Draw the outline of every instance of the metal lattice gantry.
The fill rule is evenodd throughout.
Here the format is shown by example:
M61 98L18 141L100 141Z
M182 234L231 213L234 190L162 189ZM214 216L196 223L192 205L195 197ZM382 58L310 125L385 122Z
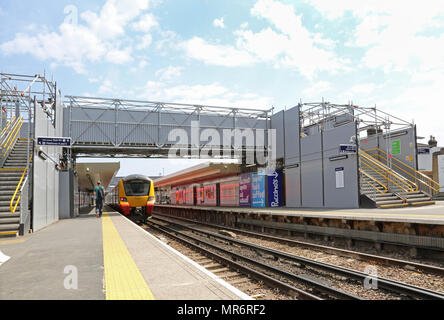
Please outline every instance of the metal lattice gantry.
M371 129L377 130L384 133L390 133L391 131L395 131L413 127L415 125L381 110L376 107L362 107L351 104L346 104L342 105L338 104L333 104L329 102L321 102L317 103L299 103L300 113L301 129L315 125L324 124L329 121L342 117L344 122L351 121L356 121L358 126L358 133Z
M224 129L237 129L244 130L251 129L254 133L261 130L266 132L269 127L270 110L201 105L106 98L71 96L66 96L64 104L68 115L66 135L72 138L72 152L78 155L94 157L115 156L121 155L139 157L165 156L173 145L192 149L191 141L177 143L168 138L172 130L183 130L191 138L193 122L198 122L200 133L208 128L222 138ZM232 147L218 144L217 148L221 150ZM202 148L206 146L206 141L200 141L198 148Z
M56 90L56 85L52 80L48 80L45 75L28 75L5 73L0 73L0 105L6 113L6 118L9 119L20 114L26 121L33 118L33 104L35 99L36 103L41 107L54 125L56 116L55 112Z

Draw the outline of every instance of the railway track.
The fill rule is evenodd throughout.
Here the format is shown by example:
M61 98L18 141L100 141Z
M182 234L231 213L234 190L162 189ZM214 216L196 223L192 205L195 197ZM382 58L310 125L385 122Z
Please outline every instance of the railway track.
M273 289L276 288L285 293L298 299L311 300L336 299L342 299L355 300L360 298L329 286L320 282L300 276L241 255L210 242L179 231L166 225L157 223L153 221L148 221L147 225L152 228L159 231L175 240L180 242L228 267L257 280ZM301 284L303 288L297 287L283 280L283 278L290 279Z
M202 240L202 237L225 242L232 246L241 247L257 253L259 255L267 255L276 261L283 261L294 264L306 270L310 270L314 275L308 276L298 276L293 272L285 271L281 269L272 271L296 282L303 283L316 289L325 298L354 299L358 298L352 289L353 294L348 294L340 290L333 292L326 293L327 289L325 287L332 289L332 285L325 285L325 279L333 276L338 276L343 278L343 282L352 281L356 284L363 286L363 282L369 279L369 275L358 271L325 263L265 247L241 240L236 239L200 229L186 224L174 222L169 219L163 219L156 216L155 219L164 223L168 223L169 227L163 226L162 229L169 228L169 232L178 235L191 241L205 243L206 246L216 249L219 247L212 242ZM378 277L377 280L378 288L392 295L391 298L429 299L444 299L444 295L438 292L396 281L389 279ZM236 259L247 260L247 257L234 253L234 250L230 250L224 249ZM185 229L189 232L200 235L200 238L176 229L178 228ZM258 259L249 259L248 263L259 263ZM277 268L268 266L268 267L260 266L264 269ZM390 298L390 296L384 298Z
M174 217L160 213L154 212L154 216L164 217L169 219L173 219L217 229L224 228L222 229L253 237L277 242L317 251L330 253L336 255L364 260L370 262L371 261L394 266L397 266L423 272L434 274L440 276L444 276L444 268L431 265L425 264L382 256L348 250L312 243L281 237L235 228L208 223L180 217Z

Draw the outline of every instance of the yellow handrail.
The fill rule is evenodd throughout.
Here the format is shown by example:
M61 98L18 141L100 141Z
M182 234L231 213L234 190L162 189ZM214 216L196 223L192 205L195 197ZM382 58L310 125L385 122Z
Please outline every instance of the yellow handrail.
M370 161L374 164L381 168L389 174L396 178L405 184L410 186L412 189L412 191L416 191L419 189L418 188L417 184L411 181L405 177L394 171L381 162L365 152L366 151L360 150L360 153L366 160Z
M14 207L14 200L20 188L22 182L26 174L29 164L32 160L32 154L31 156L28 165L24 170L20 180L12 197L10 203L10 211L11 213L15 213L17 207L20 200L21 196L18 196L17 200Z
M8 145L8 143L10 143L11 138L14 134L16 129L20 123L21 121L21 117L17 119L15 124L13 124L13 127L11 131L7 136L8 138L1 147L4 147Z
M386 165L377 163L380 161L378 161L369 155L364 151L360 149L360 153L362 157L361 159L363 158L379 168L389 175L390 175L405 185L407 185L410 190L410 191L407 190L400 186L400 185L389 179L391 181L396 185L402 189L407 192L413 192L418 190L418 186L414 183L404 177L393 171L388 168L383 167ZM388 175L387 178L388 180Z
M367 181L363 181L365 182L382 194L387 193L388 190L386 186L382 183L368 174L363 170L360 168L359 167L359 171L363 174L368 178L372 180L384 188L384 191L382 191Z
M5 157L8 153L14 142L17 135L20 131L21 128L23 124L23 118L22 118L18 120L18 125L16 125L13 132L10 136L7 142L7 147L3 153L2 156ZM11 139L12 135L13 137L11 141Z
M400 160L396 158L392 157L391 159L403 165L412 171L416 174L429 181L430 183L435 185L435 187L431 185L430 185L425 182L421 180L416 176L399 167L399 166L393 163L392 164L400 170L404 172L408 175L416 179L420 182L424 184L428 187L435 191L439 191L440 189L440 184L424 174L411 167ZM370 149L366 151L376 151L381 152L385 155L387 156L386 152L378 148L373 148L375 149ZM379 154L377 154L377 157L386 160L386 158Z
M4 134L4 133L8 128L11 122L15 120L15 116L13 116L6 124L5 126L2 130L0 134L0 136Z
M402 186L388 177L389 173L386 174L388 175L383 175L383 174L377 171L369 165L367 163L363 162L362 164L366 166L372 170L376 171L375 172L383 177L397 186L406 192L412 192L412 188L406 189Z

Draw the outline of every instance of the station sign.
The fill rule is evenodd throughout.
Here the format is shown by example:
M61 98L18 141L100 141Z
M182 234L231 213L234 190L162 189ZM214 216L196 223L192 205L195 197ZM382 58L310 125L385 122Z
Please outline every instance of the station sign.
M353 153L357 153L357 148L356 144L340 144L339 147L339 153L344 154Z
M40 146L55 146L70 147L71 145L71 138L69 137L38 137L37 140L37 145Z
M266 203L266 194L265 179L266 175L260 174L254 174L254 172L251 176L251 206L254 207L265 207Z
M428 147L418 147L418 154L430 154L430 148Z
M267 177L268 183L267 182L268 188L268 203L270 207L279 207L283 205L283 201L282 192L283 187L282 170L273 170L269 172Z
M251 205L251 175L250 173L240 174L239 193L239 203L241 207L250 207Z

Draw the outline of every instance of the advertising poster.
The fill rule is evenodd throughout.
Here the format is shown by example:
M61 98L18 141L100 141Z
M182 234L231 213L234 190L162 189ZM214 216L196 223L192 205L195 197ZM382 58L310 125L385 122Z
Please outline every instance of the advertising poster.
M270 207L279 207L283 205L282 195L283 191L283 187L282 170L275 170L269 172L267 177L268 183L267 182L268 188L268 203Z
M249 173L245 173L247 174L243 174L240 176L239 191L239 203L241 207L250 207L251 205L251 174Z
M344 188L344 167L338 167L340 168L335 168L336 178L336 188Z
M255 173L251 174L251 206L254 207L265 207L266 201L266 197L265 180L266 176L261 174L253 174Z

